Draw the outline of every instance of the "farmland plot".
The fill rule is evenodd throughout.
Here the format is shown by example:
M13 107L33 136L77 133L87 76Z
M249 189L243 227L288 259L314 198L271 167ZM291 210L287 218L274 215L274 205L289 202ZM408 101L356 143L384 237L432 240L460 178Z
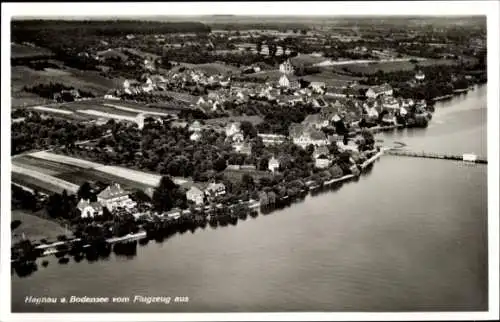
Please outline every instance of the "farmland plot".
M51 153L45 151L42 151L31 154L32 157L39 158L46 160L57 162L82 168L87 169L92 169L119 178L151 187L157 187L161 178L161 175L135 170L117 166L110 166L62 155ZM182 184L188 181L182 178L174 178L174 183Z
M88 109L84 110L77 110L78 113L95 116L98 117L111 118L120 121L122 120L134 122L136 121L136 116L129 116L121 114L117 114L104 112L92 109Z
M76 193L79 187L76 185L58 178L45 174L41 172L30 169L14 164L10 167L12 172L24 175L32 178L33 180L42 182L47 183L58 188L53 192L61 192L66 189L69 193Z
M103 113L107 113L126 116L127 117L134 117L139 113L129 111L119 110L113 107L112 107L91 101L80 101L76 102L67 103L60 106L63 108L77 112L84 110L95 110Z
M169 116L170 116L168 113L162 112L151 111L147 110L132 108L119 105L111 104L104 104L104 106L110 107L112 108L130 112L141 113L147 114L150 115Z
M138 189L146 191L148 189L153 187L147 185L136 182L130 180L105 173L97 170L91 169L79 169L81 170L76 170L62 173L55 175L56 177L70 182L76 184L80 186L85 182L102 182L107 184L118 183L126 189L130 190L134 190Z
M45 181L47 180L41 180L37 178L33 177L22 172L21 173L12 171L11 178L12 182L26 187L32 189L37 190L46 194L59 193L63 193L61 192L65 189L60 186L54 183L53 184L53 180ZM68 193L74 193L67 189ZM54 177L52 177L53 179L60 180Z
M30 157L26 155L19 156L21 157L11 159L12 163L21 167L40 172L51 176L55 176L61 173L71 171L75 171L75 167L73 167L59 163L54 162Z

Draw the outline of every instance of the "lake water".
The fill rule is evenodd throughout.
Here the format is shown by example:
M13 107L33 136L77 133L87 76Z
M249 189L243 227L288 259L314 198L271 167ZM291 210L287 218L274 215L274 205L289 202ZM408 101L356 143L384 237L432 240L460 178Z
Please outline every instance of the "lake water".
M91 263L85 261L59 266L55 257L50 257L50 265L25 278L12 277L12 311L17 312L180 312L297 311L455 311L487 310L488 279L487 262L487 169L486 165L466 165L456 161L383 156L368 173L355 182L346 183L337 191L307 197L304 201L275 212L242 221L235 227L209 228L174 236L163 243L150 242L145 246L138 246L137 255L130 259L111 254L109 259ZM486 85L467 94L438 104L429 128L379 134L378 138L387 142L400 141L417 151L486 154ZM189 303L153 304L25 304L24 297L29 296L67 296L188 296Z

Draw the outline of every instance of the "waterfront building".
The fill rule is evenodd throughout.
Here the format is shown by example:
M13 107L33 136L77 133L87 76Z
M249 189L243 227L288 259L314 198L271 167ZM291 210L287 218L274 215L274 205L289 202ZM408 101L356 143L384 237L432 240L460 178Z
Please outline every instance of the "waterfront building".
M97 202L89 202L91 201L85 199L81 199L77 205L77 209L80 210L81 218L92 218L96 216L101 216L103 213L103 207Z
M400 106L400 105L397 99L391 96L389 97L384 97L382 106L384 106L382 107L391 111L399 110Z
M329 167L331 164L331 160L325 155L323 154L315 158L315 167L320 169L324 169Z
M209 184L205 190L205 195L206 195L210 197L222 196L223 195L226 193L226 189L224 184L222 183L217 183L213 182Z
M477 160L477 156L474 154L463 154L463 161L474 162Z
M109 186L98 194L97 199L100 204L104 207L106 207L111 211L119 207L130 209L134 208L136 206L136 202L135 202L129 197L129 193L122 189L119 184L116 183Z
M204 202L204 194L202 190L195 186L193 186L186 192L186 196L187 200L189 200L193 202L197 205L202 205Z

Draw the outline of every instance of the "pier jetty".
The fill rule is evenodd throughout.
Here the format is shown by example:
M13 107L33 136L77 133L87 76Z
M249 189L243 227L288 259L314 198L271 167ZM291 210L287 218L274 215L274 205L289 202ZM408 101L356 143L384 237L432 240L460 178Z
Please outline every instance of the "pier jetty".
M437 159L451 160L468 162L475 163L483 164L487 164L487 160L486 157L481 157L474 154L467 154L457 155L442 153L415 152L404 150L391 150L393 149L385 151L385 154L390 155L410 157L428 158Z

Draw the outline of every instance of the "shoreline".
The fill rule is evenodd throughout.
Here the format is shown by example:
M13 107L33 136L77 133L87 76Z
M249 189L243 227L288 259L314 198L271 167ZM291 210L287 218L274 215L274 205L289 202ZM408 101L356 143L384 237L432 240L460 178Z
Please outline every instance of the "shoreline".
M362 163L357 165L359 170L359 175L349 174L323 182L316 182L301 189L299 194L291 197L287 195L281 197L277 197L274 203L269 205L264 205L259 201L252 200L228 205L219 204L214 207L207 206L194 208L198 211L201 211L202 216L205 218L200 221L205 225L209 219L211 225L213 220L223 226L227 225L227 221L230 220L231 224L237 224L239 215L232 209L240 205L244 207L245 217L250 213L255 212L263 214L265 210L273 211L279 209L282 204L287 203L291 203L311 193L313 193L321 188L328 187L336 183L341 183L346 182L354 178L358 178L371 165L383 155L385 151L399 148L397 147L382 147L371 157ZM199 225L198 214L194 215L188 210L181 210L177 213L168 215L166 213L160 216L162 222L169 230L171 224L176 229L185 225ZM105 240L105 244L112 244L132 241L135 242L140 239L150 239L149 231L140 226L140 231L135 234L128 234L124 236L115 236ZM368 129L372 132L392 130L401 127L405 126L396 124L387 126L378 126ZM44 249L70 243L79 239L74 240L61 241L50 244L37 245L36 249ZM60 251L53 250L44 252L44 255L51 255ZM41 241L32 240L31 243L38 243ZM398 143L400 149L404 144ZM358 130L353 133L358 133L362 130ZM86 248L91 245L85 245ZM258 212L254 209L258 208Z

